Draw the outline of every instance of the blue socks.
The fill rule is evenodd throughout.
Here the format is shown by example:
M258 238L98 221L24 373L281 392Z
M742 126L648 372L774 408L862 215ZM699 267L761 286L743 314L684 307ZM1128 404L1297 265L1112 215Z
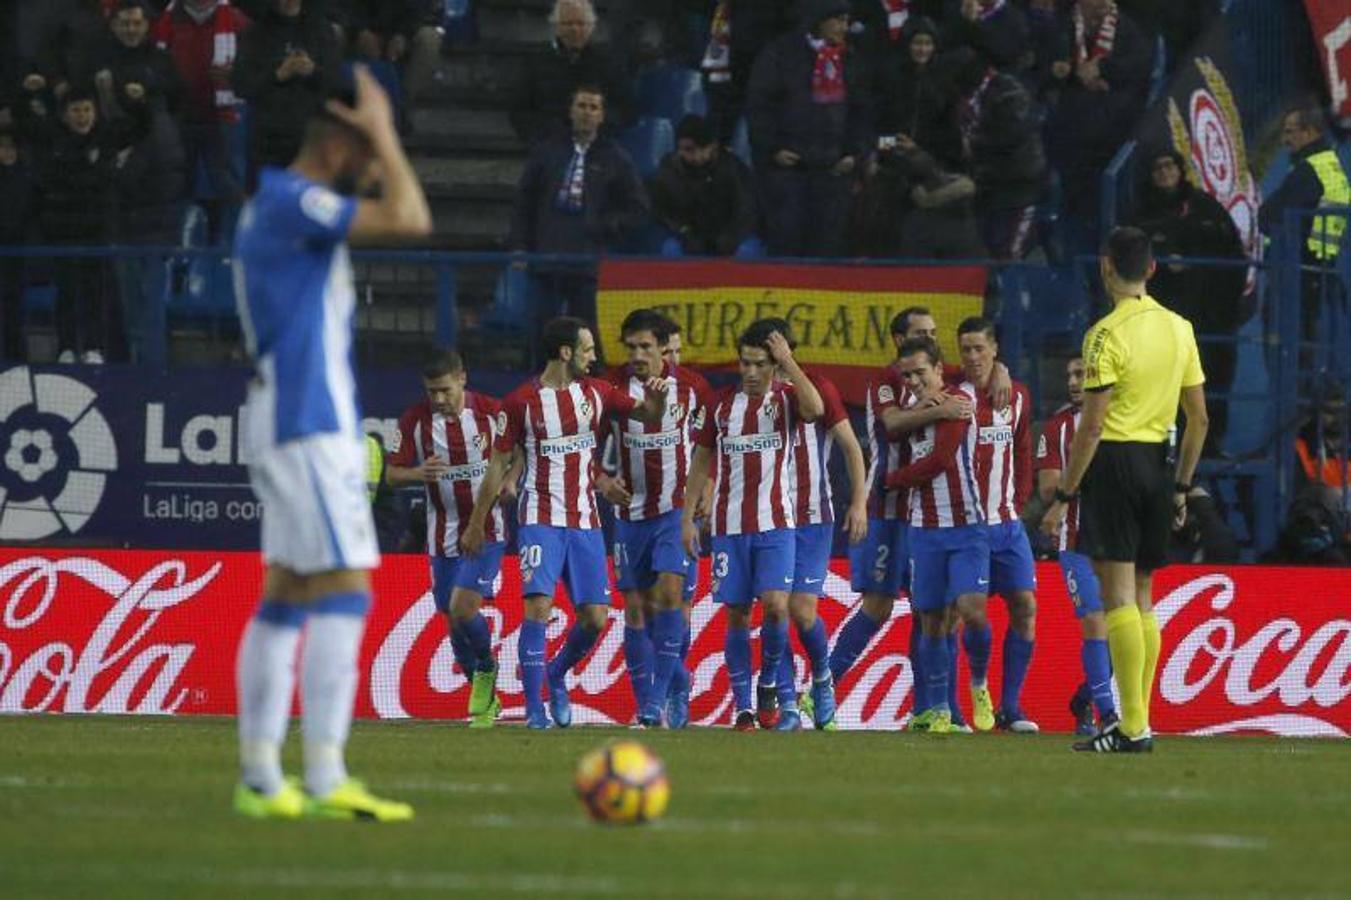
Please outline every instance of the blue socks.
M965 720L961 711L958 694L958 634L952 633L945 638L949 662L947 695L949 708L953 722L957 724L965 724Z
M818 616L811 628L805 630L798 628L797 633L809 660L811 672L815 680L820 680L830 673L830 663L828 639L824 623Z
M776 683L777 695L781 709L797 709L797 685L794 655L790 644L780 658Z
M476 668L477 660L467 636L462 627L452 620L449 624L449 636L453 654L456 662L467 678L471 678Z
M690 679L688 670L685 663L691 644L691 630L688 623L684 619L683 610L681 617L682 638L677 662L672 671L669 691L683 693L690 690Z
M860 608L845 624L838 635L834 648L829 657L829 666L833 680L837 686L880 629L882 623L875 621Z
M548 677L552 682L559 682L576 664L582 660L595 644L599 636L599 631L590 630L577 621L573 625L562 648L548 666Z
M962 631L962 644L967 654L971 680L974 684L986 684L992 645L992 632L988 622L981 628L964 625Z
M912 612L911 630L909 645L909 655L912 672L914 696L912 715L922 712L932 704L928 694L925 679L923 655L921 651L922 633L922 625Z
M467 675L471 675L473 671L490 671L496 666L492 651L492 638L491 627L486 618L480 613L476 613L472 618L460 623L458 628L452 629L452 646L454 646L455 633L459 632L472 666L464 669Z
M623 650L627 669L631 683L636 705L640 715L643 715L653 690L654 648L647 629L625 625L623 637Z
M725 639L725 657L730 684L734 700L734 712L753 709L751 685L751 651L749 629L728 626Z
M1112 670L1108 642L1104 639L1084 639L1081 650L1081 657L1087 685L1100 717L1104 719L1116 715L1115 703L1112 692Z
M947 639L943 637L933 637L923 635L920 642L920 654L923 659L922 665L925 673L925 691L929 704L928 708L943 711L950 711L948 705L948 676L949 668Z
M763 685L777 684L780 661L786 653L788 645L788 623L786 619L773 623L765 622L761 628L761 663L759 677L759 683Z
M1022 637L1010 628L1006 633L1003 648L1003 677L1001 701L1001 709L1007 713L1021 711L1021 693L1033 655L1034 643Z
M544 710L542 696L542 691L545 675L546 631L546 623L526 619L521 625L518 642L518 648L527 712L535 711L542 715Z
M683 669L681 650L682 645L687 639L682 609L662 609L654 616L655 654L654 674L648 706L659 715L665 705L676 669Z

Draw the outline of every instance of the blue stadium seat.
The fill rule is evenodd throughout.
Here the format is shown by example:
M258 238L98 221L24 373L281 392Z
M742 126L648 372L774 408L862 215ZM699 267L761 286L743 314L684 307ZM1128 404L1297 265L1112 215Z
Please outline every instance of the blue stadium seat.
M738 157L748 166L753 165L747 118L742 115L737 121L729 147L732 153Z
M646 179L654 175L663 157L675 149L674 127L669 119L644 117L639 119L635 125L620 134L619 142L632 158L641 176Z
M531 298L532 287L529 275L524 270L509 266L504 269L495 286L493 303L480 320L481 327L494 330L525 331L533 319Z
M54 312L57 289L54 283L31 283L25 286L23 297L23 308L26 313L40 313L50 315Z
M639 110L641 115L669 119L676 122L686 114L707 115L707 102L703 90L702 79L698 71L691 69L662 66L644 71L639 76Z
M236 315L232 272L227 258L216 255L184 255L171 261L171 281L168 296L167 312L170 318L181 320L212 320L233 319ZM207 214L201 207L193 205L186 209L180 229L180 246L186 249L195 249L210 246Z

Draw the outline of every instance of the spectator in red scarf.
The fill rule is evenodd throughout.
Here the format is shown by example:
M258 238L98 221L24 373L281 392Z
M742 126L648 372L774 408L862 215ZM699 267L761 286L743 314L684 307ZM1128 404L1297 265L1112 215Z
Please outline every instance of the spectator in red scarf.
M231 151L239 143L241 101L231 87L240 34L249 24L249 20L226 0L172 0L152 27L152 38L158 47L168 51L183 85L183 101L175 112L183 146L185 170L191 186L199 167L205 171L215 202L206 203L216 240L231 234L234 218L243 199L244 157Z
M849 4L846 0L804 0L798 27L767 46L756 61L749 84L747 108L754 159L761 174L766 205L771 212L766 223L771 253L784 256L836 256L845 251L846 225L856 169L870 151L873 138L872 80L864 58L847 44Z
M1049 133L1051 155L1064 180L1065 216L1072 224L1070 231L1081 234L1096 247L1100 175L1122 143L1128 138L1147 101L1153 53L1152 46L1137 24L1118 9L1114 0L1077 0L1068 19L1070 65L1056 68L1064 83Z

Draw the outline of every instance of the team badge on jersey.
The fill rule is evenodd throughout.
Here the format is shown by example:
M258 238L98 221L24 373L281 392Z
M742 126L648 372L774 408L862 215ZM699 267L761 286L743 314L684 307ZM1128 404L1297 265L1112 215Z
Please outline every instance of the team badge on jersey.
M401 447L402 441L402 429L395 429L390 445L389 452L391 456L398 453Z
M881 402L888 403L895 401L895 394L890 385L883 384L878 387L878 397Z
M679 403L671 404L666 407L669 413L673 416L676 421L682 420L686 411L684 405Z
M593 416L593 408L589 400L584 398L579 405L578 409L580 414L579 418L591 420Z
M498 433L501 434L505 433L507 429L507 413L504 411L499 411L496 416L496 428Z
M472 437L477 451L481 454L487 449L488 437L484 432L478 432Z

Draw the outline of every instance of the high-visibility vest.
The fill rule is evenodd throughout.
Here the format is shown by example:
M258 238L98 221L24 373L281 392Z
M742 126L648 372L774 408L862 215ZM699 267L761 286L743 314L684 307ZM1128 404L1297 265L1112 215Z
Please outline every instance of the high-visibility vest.
M1335 152L1331 150L1324 150L1310 156L1307 160L1322 185L1322 196L1319 207L1351 205L1351 186ZM1313 219L1307 245L1309 251L1316 259L1327 260L1336 258L1342 238L1347 226L1346 216L1339 214L1316 214Z
M373 435L367 434L365 438L366 454L366 483L369 499L373 503L384 480L385 458L384 448L380 440Z

